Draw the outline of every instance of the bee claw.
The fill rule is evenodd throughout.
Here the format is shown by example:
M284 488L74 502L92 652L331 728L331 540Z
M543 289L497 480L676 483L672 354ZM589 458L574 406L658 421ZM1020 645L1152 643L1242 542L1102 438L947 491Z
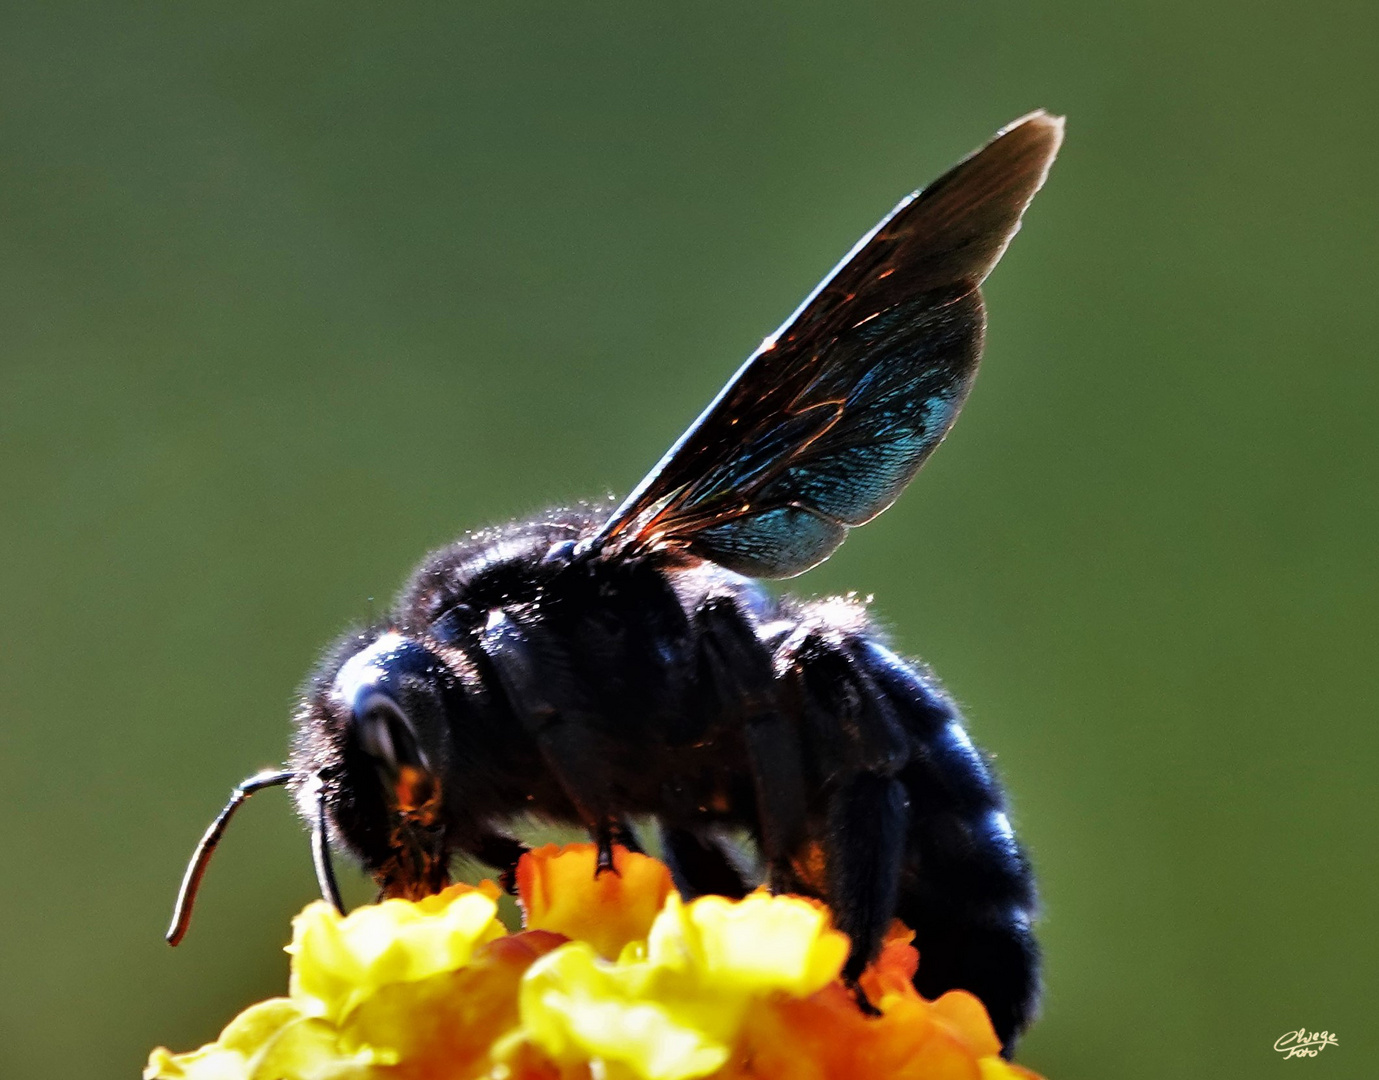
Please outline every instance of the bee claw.
M643 854L644 852L635 832L627 821L619 819L607 823L594 830L594 837L598 850L595 878L608 870L620 876L614 860L614 845L620 846L633 854Z
M601 832L597 840L598 850L595 873L595 878L608 871L620 876L614 861L613 840L611 833Z
M883 1015L881 1010L871 1002L860 985L854 982L850 982L849 989L861 1013L865 1016L874 1018Z

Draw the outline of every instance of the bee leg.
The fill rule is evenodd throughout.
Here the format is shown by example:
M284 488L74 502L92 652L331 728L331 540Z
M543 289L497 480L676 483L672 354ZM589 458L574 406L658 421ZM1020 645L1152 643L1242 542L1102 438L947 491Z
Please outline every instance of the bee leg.
M822 842L822 867L801 868L830 903L838 927L849 935L852 948L843 973L865 1012L871 1008L855 985L858 977L876 955L895 913L907 849L910 809L907 791L898 776L909 758L909 743L898 714L857 656L846 634L823 624L783 644L776 663L783 671L784 699L796 713L813 761L829 763L835 777L829 782Z
M616 748L599 730L568 654L552 634L533 624L520 622L515 614L499 609L492 612L478 644L492 666L515 720L528 732L539 751L549 776L554 780L598 847L597 874L614 869L612 847L633 834L609 802L615 787L609 766Z
M616 818L603 823L593 833L593 838L598 848L595 875L596 877L606 871L619 873L615 865L613 847L618 844L633 854L643 854L644 850L631 825L625 818Z
M841 784L830 796L825 850L829 898L838 928L848 935L853 946L843 970L844 979L852 986L875 956L895 913L908 829L909 804L905 789L898 779L866 771ZM859 995L859 1005L868 1008L865 998Z
M687 899L706 894L716 894L739 900L750 891L750 887L724 847L725 841L698 830L661 824L660 833L664 857L678 891Z
M729 598L712 598L702 605L695 616L699 653L697 669L697 686L716 722L739 729L744 740L755 791L759 838L769 884L774 891L789 891L797 880L791 860L805 845L807 834L804 751L797 724L782 713L771 655L735 603Z
M499 870L498 883L510 894L516 894L516 874L518 861L530 850L527 845L512 837L496 832L487 832L480 835L475 843L466 852L482 863Z
M1002 793L991 766L967 737L958 708L933 677L875 642L866 644L858 657L900 718L916 749L898 777L911 797L911 820L896 914L913 930L921 959L914 986L928 999L954 988L965 989L983 1000L1007 1058L1036 1010L1039 996L1039 949L1031 926L1037 907L1032 867L1011 829Z

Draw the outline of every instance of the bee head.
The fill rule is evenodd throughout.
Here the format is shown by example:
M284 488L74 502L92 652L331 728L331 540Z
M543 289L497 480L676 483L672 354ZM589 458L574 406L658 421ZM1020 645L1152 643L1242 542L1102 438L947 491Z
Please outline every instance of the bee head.
M288 786L294 789L301 815L311 825L313 857L323 896L343 911L330 859L329 842L332 838L355 854L376 879L384 895L417 899L438 892L448 883L449 850L443 816L442 781L450 761L446 699L454 681L444 660L424 645L392 630L347 641L327 662L297 716L297 739L289 769L263 771L241 782L199 842L186 869L166 938L174 946L185 936L203 875L232 816L249 796L268 787Z
M348 656L331 677L320 681L310 699L296 757L300 773L319 777L318 784L298 787L303 816L322 815L333 839L353 852L377 881L384 895L417 898L437 892L448 883L448 849L445 842L442 781L448 766L449 744L446 699L453 681L445 661L420 642L388 629Z

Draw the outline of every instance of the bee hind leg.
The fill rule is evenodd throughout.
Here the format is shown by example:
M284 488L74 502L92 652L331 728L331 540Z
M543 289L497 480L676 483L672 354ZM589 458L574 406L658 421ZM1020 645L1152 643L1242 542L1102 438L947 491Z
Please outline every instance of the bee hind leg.
M829 898L838 928L848 934L853 946L843 969L844 980L853 985L877 953L894 916L907 838L909 807L904 786L895 778L864 771L838 787L829 800L828 829L824 844Z
M875 643L868 643L861 654L871 677L902 721L916 749L899 775L911 802L909 831L896 914L915 932L920 961L914 985L928 999L958 987L974 994L983 1001L1008 1058L1018 1037L1036 1013L1040 991L1039 950L1031 925L1037 906L1032 868L1009 823L1004 796L989 761L971 743L956 705L929 673Z
M823 865L811 867L811 886L829 902L837 927L849 935L852 947L842 974L853 986L869 962L875 958L896 911L910 824L910 798L899 776L909 759L910 743L898 715L871 676L852 636L822 621L782 645L776 657L786 700L806 744L808 760L827 766L832 775L824 782L825 804L818 842ZM859 993L859 1006L869 1007Z

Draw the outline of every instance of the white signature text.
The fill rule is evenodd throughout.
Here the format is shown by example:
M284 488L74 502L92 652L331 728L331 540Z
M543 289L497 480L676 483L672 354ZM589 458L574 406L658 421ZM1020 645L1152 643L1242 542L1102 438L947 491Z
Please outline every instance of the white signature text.
M1326 1031L1317 1031L1309 1032L1305 1027L1294 1031L1290 1031L1279 1037L1274 1044L1274 1049L1284 1055L1285 1059L1297 1057L1316 1057L1325 1047L1338 1045L1336 1035Z

